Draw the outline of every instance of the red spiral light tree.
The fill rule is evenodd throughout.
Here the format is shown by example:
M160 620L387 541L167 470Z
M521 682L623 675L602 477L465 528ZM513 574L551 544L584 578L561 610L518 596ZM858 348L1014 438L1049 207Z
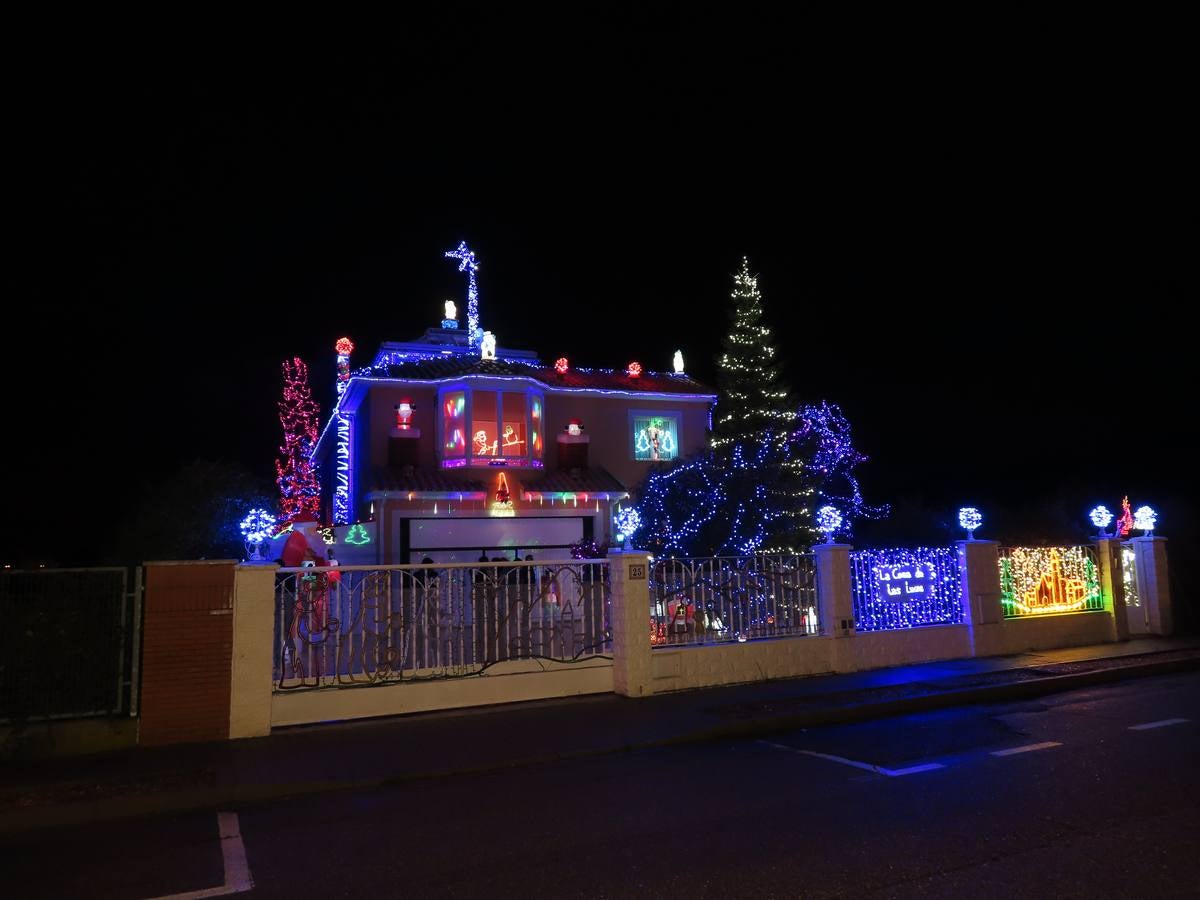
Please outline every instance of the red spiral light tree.
M280 448L281 457L275 461L277 480L281 496L281 524L299 521L320 521L320 483L310 457L317 441L319 405L312 397L306 364L299 358L293 358L291 362L285 361L282 366L284 379L283 398L278 404L280 421L283 431L283 442Z

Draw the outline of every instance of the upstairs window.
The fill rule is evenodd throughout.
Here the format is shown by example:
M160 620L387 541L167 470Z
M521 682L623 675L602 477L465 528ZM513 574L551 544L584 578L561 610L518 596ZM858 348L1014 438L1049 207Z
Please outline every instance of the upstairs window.
M530 445L533 459L540 461L543 457L543 444L544 436L543 427L542 398L537 395L531 395L531 424Z
M525 393L503 392L502 409L503 417L500 435L500 453L507 457L524 457L529 455L529 448L527 440L527 406Z
M679 452L679 413L648 413L634 412L630 417L631 422L633 458L640 461L666 461L676 459Z
M543 430L543 400L540 394L516 391L477 390L463 388L445 391L441 394L442 434L442 467L471 466L542 466L544 437Z
M446 460L458 459L461 466L465 462L466 446L466 424L465 391L453 391L442 394L442 457Z
M493 391L472 391L472 420L471 424L472 440L472 454L476 457L498 456L497 405L497 393Z

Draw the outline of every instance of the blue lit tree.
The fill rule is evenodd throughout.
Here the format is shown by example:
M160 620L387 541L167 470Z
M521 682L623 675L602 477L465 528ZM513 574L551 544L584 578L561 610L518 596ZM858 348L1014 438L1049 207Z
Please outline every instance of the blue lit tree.
M638 509L644 521L639 538L657 553L684 555L739 555L756 552L797 550L821 539L813 520L814 508L828 504L836 506L845 519L839 534L848 535L855 519L880 517L887 509L865 504L853 469L867 458L853 447L849 424L837 406L824 403L800 409L790 430L764 430L755 444L745 440L712 446L693 457L658 468L649 475L639 494Z

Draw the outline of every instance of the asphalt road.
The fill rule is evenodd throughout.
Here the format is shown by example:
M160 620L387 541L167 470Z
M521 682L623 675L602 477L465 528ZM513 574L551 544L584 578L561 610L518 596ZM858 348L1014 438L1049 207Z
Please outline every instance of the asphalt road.
M1200 673L1130 681L1017 704L970 707L854 725L795 732L765 740L673 747L477 776L411 783L374 791L327 794L230 811L221 841L217 816L209 813L37 833L10 840L0 853L7 896L122 898L136 900L254 882L248 897L924 897L1200 897Z

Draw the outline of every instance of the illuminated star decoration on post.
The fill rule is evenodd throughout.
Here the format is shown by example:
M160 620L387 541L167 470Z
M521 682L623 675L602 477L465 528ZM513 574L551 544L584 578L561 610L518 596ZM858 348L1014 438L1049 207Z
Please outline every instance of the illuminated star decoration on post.
M978 509L973 507L964 507L959 510L958 515L958 520L960 527L967 531L968 536L968 540L974 540L973 533L982 523L982 516Z
M1103 505L1099 505L1092 509L1089 515L1091 521L1100 531L1100 535L1104 536L1107 528L1114 518L1112 513Z
M444 257L449 258L455 258L460 260L459 271L467 271L469 275L468 292L468 319L467 323L469 342L469 346L473 348L478 346L482 337L482 332L479 325L478 296L475 272L479 266L474 252L469 249L464 240L455 250L445 252Z

